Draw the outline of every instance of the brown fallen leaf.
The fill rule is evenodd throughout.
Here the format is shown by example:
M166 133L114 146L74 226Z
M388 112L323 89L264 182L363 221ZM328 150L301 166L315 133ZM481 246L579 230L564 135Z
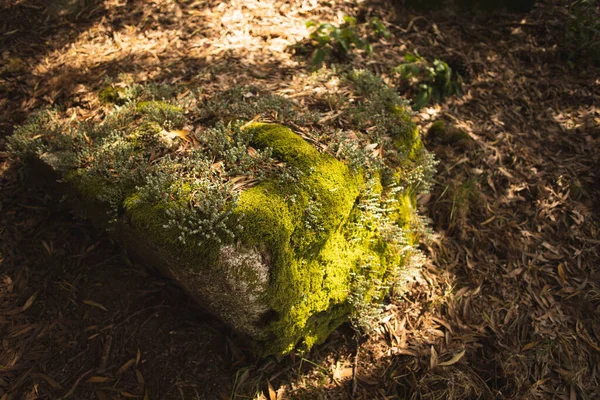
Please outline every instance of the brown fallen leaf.
M272 385L269 380L267 380L269 396L269 400L277 400L277 394L274 389Z
M41 378L45 380L53 389L61 388L60 384L54 380L54 379L47 375L42 373L35 373L37 374L32 374L32 376L36 376Z
M102 305L101 304L91 300L84 300L83 303L94 307L99 308L103 310L108 312L108 310Z
M248 155L253 158L256 158L258 155L258 151L252 147L250 146L248 146L247 151Z
M558 268L558 274L560 278L562 284L564 285L566 284L566 280L563 266L562 264L558 264L557 270Z
M240 127L240 130L244 130L245 129L252 124L260 120L261 115L259 114L260 115L256 115L252 120L247 122Z
M522 351L525 351L530 349L534 347L541 342L539 341L535 341L533 342L527 343L524 347L523 345Z
M111 378L100 376L95 376L88 378L86 381L86 383L104 383L110 380Z
M131 359L128 361L122 366L119 369L116 373L116 375L121 375L129 368L135 363L135 359Z
M35 301L36 298L38 294L37 290L33 295L30 296L23 306L21 310L21 312L23 312L30 308Z
M140 371L136 369L135 371L137 380L139 385L144 385L145 382L143 376Z
M435 368L438 364L438 359L437 352L432 344L430 352L430 368Z
M135 361L136 367L138 366L141 358L141 353L139 347L137 350L136 359Z
M53 250L52 241L50 245L44 240L41 240L43 246L49 255L52 256L53 252Z
M120 392L120 395L127 398L139 398L143 397L140 395L136 395L125 391L121 391L123 392Z
M13 338L21 336L35 328L35 325L27 325L12 332L6 337L11 338Z
M495 215L482 222L481 225L484 226L492 222L496 217Z
M440 366L449 366L454 364L461 360L464 355L465 355L466 351L467 350L464 350L456 354L449 360L438 364Z
M181 139L185 141L191 140L187 137L190 135L190 131L185 129L181 129L179 130L172 130L167 132L166 134L169 138L174 139L175 137L179 137Z
M342 381L351 378L353 375L353 368L351 367L348 367L344 368L338 368L334 371L333 378L338 381Z

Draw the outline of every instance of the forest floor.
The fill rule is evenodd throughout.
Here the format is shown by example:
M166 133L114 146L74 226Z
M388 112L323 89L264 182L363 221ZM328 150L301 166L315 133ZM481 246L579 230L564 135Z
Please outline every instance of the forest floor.
M564 36L567 2L541 3L528 14L473 15L446 10L421 12L373 2L302 1L46 0L5 0L0 3L0 301L0 399L286 399L400 399L404 398L447 399L600 399L600 70L584 62L568 63ZM339 22L342 15L355 15L361 23L379 16L393 36L374 42L372 58L357 51L344 64L377 72L392 82L391 69L402 62L404 54L417 48L422 57L446 60L463 75L463 95L417 112L413 118L421 127L426 145L440 161L432 194L420 196L421 211L430 218L433 235L422 247L428 258L422 272L402 301L390 303L376 333L361 338L345 325L309 354L259 360L253 359L239 336L197 308L178 288L156 273L130 261L109 237L60 207L60 194L47 192L32 183L31 173L5 151L5 138L36 108L58 105L79 119L94 118L99 105L97 95L107 79L132 79L137 82L201 85L207 95L231 86L250 83L310 105L319 94L312 91L309 59L293 54L294 45L308 36L307 20ZM435 119L468 133L467 141L447 142L425 135ZM335 119L334 105L325 114Z

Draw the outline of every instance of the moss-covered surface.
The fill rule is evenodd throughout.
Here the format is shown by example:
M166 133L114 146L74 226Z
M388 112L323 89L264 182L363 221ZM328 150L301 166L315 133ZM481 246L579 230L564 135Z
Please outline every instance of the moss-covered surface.
M124 96L124 90L120 88L115 87L112 85L107 85L102 87L98 94L98 99L101 103L108 104L112 103L113 104L123 104L125 101Z
M288 129L277 125L254 124L248 128L254 131L254 143L259 147L271 147L276 157L300 170L302 174L298 184L286 186L273 182L267 182L242 193L236 212L241 214L242 225L247 228L239 239L247 246L267 246L271 255L272 266L267 300L270 308L276 312L278 318L267 328L273 338L269 345L272 351L290 350L303 338L308 348L316 341L325 339L332 328L327 310L341 307L348 296L350 274L356 267L363 253L369 252L361 246L349 244L353 234L347 230L350 215L365 183L362 174L353 172L344 164L330 156L321 154L312 146Z
M323 340L349 316L364 328L373 321L365 310L376 311L419 239L419 220L415 210L416 192L424 188L433 165L403 102L379 80L363 71L350 74L347 81L363 99L348 105L348 129L367 132L353 141L330 134L327 125L319 127L313 114L300 115L291 101L267 95L247 103L233 93L208 103L193 96L179 101L166 99L154 100L142 88L126 89L128 102L114 108L101 125L61 121L58 113L42 112L17 131L10 144L13 151L23 157L36 157L51 161L60 176L74 188L78 202L101 212L94 213L93 220L107 228L141 258L163 270L221 319L258 340L261 354L283 354L295 348L307 349ZM226 110L238 110L242 118L269 113L282 119L279 123L237 122ZM286 122L313 130L327 152L323 152L286 126ZM191 126L189 121L208 120L209 126ZM237 104L225 109L221 104Z

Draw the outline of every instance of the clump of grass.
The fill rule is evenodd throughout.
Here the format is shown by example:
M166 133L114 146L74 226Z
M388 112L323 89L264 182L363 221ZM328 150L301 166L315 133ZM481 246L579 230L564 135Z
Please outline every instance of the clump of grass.
M317 122L318 118L317 114L303 110L290 100L283 97L266 93L253 86L241 86L220 93L210 98L198 103L192 111L198 119L208 122L240 120L251 120L255 118L268 119L279 122L300 125L309 125Z
M421 143L418 135L418 131L411 119L410 109L406 100L402 99L398 93L378 76L363 70L354 71L348 74L347 79L353 87L355 92L361 99L354 102L346 109L352 129L367 131L367 141L371 144L361 152L352 150L349 154L350 159L357 159L362 167L383 171L384 177L400 166L402 166L405 187L411 186L416 191L428 191L434 174L437 163L432 156ZM363 151L375 146L382 151L377 152L369 151Z
M165 94L170 92L155 86L145 87L137 86L128 92L138 94L123 105L116 105L103 123L97 125L62 119L56 111L42 111L35 114L9 140L9 150L23 158L31 158L47 152L60 155L60 163L77 172L66 174L65 178L86 193L90 200L106 205L112 223L122 214L125 202L133 192L138 193L131 203L147 202L162 203L168 222L163 229L179 231L178 238L183 244L195 240L200 244L208 240L219 242L232 239L231 208L235 203L237 192L230 181L232 177L247 176L257 182L273 175L277 167L269 149L254 149L250 147L251 134L243 130L241 121L217 122L212 128L200 130L185 129L189 119L177 102L138 100L154 98L160 93ZM186 202L181 204L170 200L174 198L186 198Z
M386 39L390 39L392 36L391 32L389 31L384 23L379 17L375 17L370 21L370 25L374 33L377 37L381 37Z

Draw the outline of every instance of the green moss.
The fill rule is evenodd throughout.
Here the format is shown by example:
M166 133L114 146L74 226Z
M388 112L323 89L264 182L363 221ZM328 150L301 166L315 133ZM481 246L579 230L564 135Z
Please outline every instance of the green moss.
M8 60L4 60L4 65L0 69L0 76L5 75L14 74L14 75L22 73L28 70L27 64L21 59L17 57L9 57Z
M188 122L181 107L175 106L163 101L141 101L136 104L136 109L137 113L141 114L145 121L155 122L167 130L180 129Z
M160 141L160 135L163 130L162 126L158 123L153 121L144 121L130 134L125 138L129 141L137 148L141 149L146 147L155 148L159 145Z
M162 202L151 204L140 201L140 197L139 193L133 193L126 198L124 202L124 207L131 223L136 227L144 229L145 233L149 235L149 239L157 243L169 246L177 245L177 235L164 229L165 211L168 205Z
M112 85L106 85L100 90L98 94L98 98L101 103L108 104L116 104L121 105L125 103L125 99L123 95L124 93L124 89L116 87Z
M267 352L285 352L291 350L303 337L307 348L317 341L324 340L329 332L337 326L330 326L330 308L342 306L348 294L349 273L356 265L356 249L351 248L342 232L364 183L361 175L353 172L344 164L327 155L320 154L316 149L290 130L281 126L266 124L254 124L249 127L254 134L253 144L258 147L271 147L276 158L302 171L301 184L284 187L277 182L267 182L242 193L237 210L240 214L245 231L240 240L247 246L266 244L271 254L271 283L268 295L269 306L277 313L278 319L268 328L272 336ZM311 210L318 226L308 228L305 224L311 201L319 204Z
M361 173L352 172L346 165L318 151L290 130L281 126L266 124L253 124L250 128L255 134L253 144L258 147L270 146L279 159L297 168L303 173L302 183L294 187L282 187L274 182L265 183L242 193L237 210L242 216L243 224L246 228L241 240L246 245L267 244L272 258L271 283L268 296L269 305L279 316L268 328L272 336L266 352L287 352L302 341L302 347L309 348L314 344L323 341L331 331L347 318L350 307L347 301L352 277L368 260L372 260L374 277L382 277L392 264L400 262L400 252L379 240L376 226L363 224L367 218L357 204L366 184ZM315 213L319 229L304 227L305 213L311 199L318 199L319 206ZM409 219L408 210L404 210L403 218Z
M136 106L136 111L140 113L145 114L157 111L162 112L181 113L184 111L180 107L174 106L166 102L162 101L139 101Z
M479 207L481 203L481 191L480 193L478 182L476 178L469 178L459 183L454 183L450 188L450 193L452 200L452 207L450 213L450 221L454 222L457 221L461 223L465 221L468 214L475 208Z
M440 120L438 120L433 123L428 132L428 134L432 137L444 137L446 133L446 129L444 121Z

